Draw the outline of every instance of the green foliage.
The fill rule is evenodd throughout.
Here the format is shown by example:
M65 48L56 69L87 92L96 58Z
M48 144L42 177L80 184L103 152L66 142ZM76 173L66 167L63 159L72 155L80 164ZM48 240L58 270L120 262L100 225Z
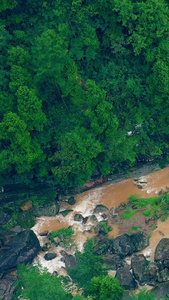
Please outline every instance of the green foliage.
M134 293L131 294L129 298L129 300L157 300L156 296L150 292L149 292L145 290L141 290L137 295Z
M146 208L149 204L151 207L151 208L146 210L143 212L145 216L146 216L150 219L154 219L155 220L161 217L162 215L165 220L168 216L169 202L169 194L167 194L159 197L143 199L135 195L131 195L129 198L129 204L130 206L138 209L139 208Z
M131 209L127 211L122 214L121 217L127 220L129 220L132 216L136 214L137 212L132 209Z
M133 232L134 231L141 231L141 226L132 226L129 230L128 232L129 234Z
M28 0L24 2L20 1L2 0L0 11L0 45L1 51L0 60L1 64L0 79L1 90L0 95L0 170L4 180L10 178L14 181L26 182L46 180L52 180L53 184L65 187L70 187L83 184L90 179L96 169L103 175L131 167L137 162L143 162L160 158L169 161L169 147L168 143L169 131L168 109L169 105L168 97L169 89L169 27L168 23L169 7L168 2L164 0L150 0L146 1L132 0L100 0L91 2L78 0L38 1ZM16 129L9 135L9 118Z
M63 228L56 231L54 231L50 232L50 236L49 234L50 239L52 239L58 236L62 235L66 238L72 236L70 235L74 234L74 230L70 227L66 228Z
M109 230L108 226L107 226L106 222L100 222L100 223L103 227L106 234L108 234Z
M92 239L88 239L84 247L84 251L82 254L81 252L77 252L76 256L77 262L77 267L74 269L70 269L68 270L69 274L78 287L83 289L84 295L87 295L89 290L90 282L92 278L97 276L100 275L100 276L105 274L105 272L102 265L102 259L101 257L94 254L94 248L93 250L94 245Z
M70 294L66 293L62 286L61 281L58 277L50 275L49 273L43 270L42 272L37 268L39 267L20 265L17 274L18 275L17 288L17 294L15 298L16 300L18 296L20 296L25 299L38 300L36 299L43 300L47 300L45 299L54 300L61 300L59 299L65 300L72 299L72 296Z
M118 280L117 279L107 275L108 276L102 276L93 278L91 281L90 289L90 293L93 297L93 299L102 300L121 300L125 292L124 288L121 286L120 285Z

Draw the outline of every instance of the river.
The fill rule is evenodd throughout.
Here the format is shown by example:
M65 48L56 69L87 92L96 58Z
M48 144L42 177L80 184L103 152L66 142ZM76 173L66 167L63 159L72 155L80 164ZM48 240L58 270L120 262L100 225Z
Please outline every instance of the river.
M54 217L45 217L37 218L35 226L32 228L39 240L42 247L48 240L46 236L41 236L43 233L52 231L71 226L75 230L74 239L77 246L81 252L83 249L83 245L87 238L91 237L95 234L93 228L94 224L91 217L94 213L94 210L97 204L102 204L109 209L113 209L116 214L116 208L122 203L127 203L128 199L131 194L136 194L144 198L148 198L157 196L164 192L167 192L169 187L169 169L168 167L142 176L138 178L134 177L129 178L118 181L106 183L98 187L89 190L75 196L76 200L76 205L71 206L66 202L61 202L60 212L59 214ZM152 233L150 240L150 245L141 252L151 260L153 260L154 252L155 247L161 238L165 237L169 237L169 232L168 228L169 224L169 218L164 222L158 220L156 229ZM54 247L49 250L56 253L57 257L51 261L46 261L44 258L44 252L40 252L37 258L35 259L34 264L40 263L42 266L47 268L51 273L56 271L61 275L65 275L64 263L61 260L62 256L61 253L62 247ZM109 234L109 238L114 238L123 233L124 233L120 226L120 222L111 226L113 230ZM74 221L74 217L77 213L82 215L86 219L85 223ZM65 218L61 213L62 212L67 209L72 210ZM75 250L73 245L70 249L66 249L67 253L74 254ZM98 221L103 220L102 214L95 214Z

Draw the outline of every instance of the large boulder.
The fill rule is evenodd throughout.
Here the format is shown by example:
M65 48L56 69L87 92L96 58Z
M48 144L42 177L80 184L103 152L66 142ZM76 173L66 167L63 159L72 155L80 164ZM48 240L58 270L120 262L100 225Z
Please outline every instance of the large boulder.
M25 231L20 232L17 234L14 232L6 232L4 237L1 236L2 247L0 250L0 277L1 277L5 274L9 273L14 270L17 269L18 264L27 263L31 262L40 250L40 245L38 240L36 236L33 231L29 230L25 230ZM2 230L1 233L2 235Z
M110 253L111 252L107 252L103 257L103 263L104 263L106 267L110 268L111 266L111 269L116 270L120 267L124 266L124 261L119 255Z
M74 219L74 221L81 222L83 222L83 218L84 219L82 215L80 214L75 214Z
M140 285L144 285L145 283L149 281L149 275L147 267L148 267L148 263L144 255L137 255L139 256L134 255L131 260L131 266L133 273L133 274L138 282L139 280Z
M122 234L124 235L119 236L112 241L112 252L121 256L122 257L124 257L131 254L135 251L135 246L132 241L131 237L127 234Z
M62 259L62 260L65 264L66 268L71 269L73 269L77 267L77 264L76 257L72 255L65 254Z
M105 206L101 204L100 204L96 206L94 210L94 213L101 213L99 214L106 212L108 212L108 208Z
M168 282L159 284L159 285L152 289L151 292L155 295L157 299L161 299L167 297L168 300L169 290L169 280Z
M164 264L165 261L169 261L169 238L163 238L163 240L162 238L156 247L155 251L154 260L155 262L159 262L163 264Z
M116 277L119 281L122 286L126 289L128 290L136 288L137 284L137 283L134 278L129 266L127 265L123 267L121 267L119 268L116 273Z
M133 235L124 234L114 239L112 243L112 253L114 253L119 255L122 257L124 257L133 253L141 250L148 246L148 240L146 236L143 233L139 232L141 233L131 234Z
M48 261L50 260L54 260L52 259L56 258L56 253L47 253L44 255L44 259Z
M32 213L35 217L48 216L55 216L59 211L59 205L55 203L53 204L51 204L39 205L32 208Z
M149 244L149 240L147 236L142 232L138 232L138 233L133 234L130 236L131 238L132 243L134 244L135 248L134 252L137 252L142 250L146 248Z

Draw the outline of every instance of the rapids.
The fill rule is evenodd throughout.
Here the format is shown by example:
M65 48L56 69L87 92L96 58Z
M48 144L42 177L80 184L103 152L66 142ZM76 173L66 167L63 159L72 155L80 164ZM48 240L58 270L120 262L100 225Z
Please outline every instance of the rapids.
M77 202L72 207L66 202L61 202L60 212L69 209L73 210L65 217L60 213L54 217L45 217L37 218L35 226L31 229L36 233L42 247L47 241L47 236L41 236L44 232L48 232L71 226L75 232L73 238L80 252L83 251L83 245L88 237L92 237L94 234L93 226L94 224L90 218L94 213L94 210L97 204L102 204L111 209L115 209L122 203L127 202L130 195L135 194L142 196L140 197L148 198L157 196L166 191L167 193L169 186L169 169L168 167L140 177L136 179L133 177L119 181L104 184L99 187L94 188L75 196ZM42 267L46 267L52 274L56 270L60 275L65 275L64 264L61 260L62 256L61 255L63 248L54 246L50 251L55 252L58 256L49 262L44 259L44 252L40 252L38 256L34 261L34 265L40 263ZM150 245L141 252L151 260L153 260L154 252L155 247L161 238L165 237L169 237L169 232L168 228L169 222L169 218L165 222L157 221L157 228L154 230L150 239ZM121 234L119 228L118 224L114 224L112 230L109 234L109 238L115 237ZM85 224L75 221L74 222L74 217L77 213L88 219ZM70 249L66 249L66 252L73 255L75 251L75 247L70 247ZM102 214L95 214L98 220L99 221L103 220Z

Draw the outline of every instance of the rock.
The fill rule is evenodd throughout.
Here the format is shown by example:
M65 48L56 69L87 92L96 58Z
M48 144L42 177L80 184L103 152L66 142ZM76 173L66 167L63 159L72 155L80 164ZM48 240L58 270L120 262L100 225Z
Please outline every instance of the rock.
M96 216L94 215L91 216L90 215L88 221L91 223L97 223L98 221Z
M0 225L5 225L10 219L13 213L13 211L7 208L3 208L3 210L1 207L0 212Z
M20 206L20 209L23 211L29 211L32 207L33 204L31 200L30 200L28 201L27 201Z
M24 212L21 212L18 214L17 223L19 225L23 228L25 228L25 229L33 227L35 223L35 218L36 217L32 216L31 212L27 211L22 211Z
M49 232L46 228L46 230L44 229L43 231L39 232L39 235L42 236L47 236Z
M131 266L133 273L134 277L139 281L140 285L144 285L145 283L149 282L149 276L147 270L148 263L144 255L137 255L139 256L134 255L131 260Z
M74 219L74 221L83 222L83 216L80 214L75 214Z
M121 267L117 270L116 275L115 277L119 280L120 284L126 289L128 290L136 288L137 284L134 278L132 272L131 274L130 267L127 265L123 267Z
M14 292L15 288L13 285L14 284L14 280L10 279L8 279L4 278L0 280L0 299L7 300L12 300L12 296Z
M88 216L84 218L83 217L83 221L82 224L85 225L86 225L89 217Z
M134 252L136 252L140 251L144 249L149 245L149 241L147 236L141 232L140 232L130 235L132 243L134 244L135 248Z
M131 236L128 235L128 234L124 234L120 236L119 236L112 241L112 253L120 255L122 257L124 257L131 254L135 251L135 246L132 241Z
M119 255L110 253L111 252L107 252L103 257L103 261L104 263L107 267L111 267L111 269L116 270L120 267L124 266L124 261Z
M161 299L167 297L168 299L169 291L169 281L165 283L162 283L158 285L154 288L150 291L158 298L156 299Z
M157 281L159 282L163 282L168 281L169 277L169 270L166 268L157 273Z
M44 255L44 259L48 261L50 260L54 260L52 259L56 258L56 253L47 253Z
M26 263L30 263L40 250L40 245L38 240L36 236L33 231L29 230L25 230L17 234L16 233L6 232L4 237L1 236L1 240L3 240L3 247L0 251L0 274L1 278L4 274L10 273L13 270L17 268L18 264Z
M107 221L101 221L103 222L99 222L97 225L95 230L98 234L99 235L107 235L109 231L108 228L108 226Z
M67 202L68 202L69 205L74 205L76 202L75 197L70 197Z
M141 250L148 246L148 240L146 236L141 232L137 233L132 235L124 234L114 239L112 243L112 252L121 256L124 257L133 253Z
M103 213L108 211L108 208L105 206L100 204L96 206L94 210L94 213Z
M169 238L163 238L163 240L162 238L156 247L155 251L154 260L156 262L162 262L160 263L164 264L164 262L169 260Z
M105 236L98 236L100 237L95 237L94 241L95 245L94 249L94 253L98 255L103 255L107 253L110 247L111 243L110 239L109 241Z
M66 254L62 259L63 263L64 262L67 269L75 269L77 266L77 262L75 256Z
M55 216L59 211L59 205L55 204L48 204L44 205L40 205L32 208L32 212L35 217L48 216Z
M60 215L61 213L64 217L67 216L70 212L74 211L72 209L68 210L69 209L62 211L60 211Z

